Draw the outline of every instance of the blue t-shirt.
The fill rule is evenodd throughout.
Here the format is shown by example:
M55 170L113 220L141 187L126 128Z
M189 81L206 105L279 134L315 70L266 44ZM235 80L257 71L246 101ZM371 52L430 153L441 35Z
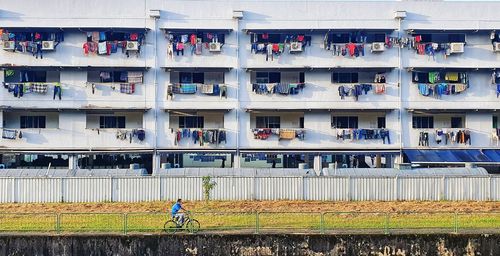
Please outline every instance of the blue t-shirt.
M177 214L178 211L181 210L181 204L179 203L177 203L173 205L172 207L172 211L171 212L173 217L176 213Z

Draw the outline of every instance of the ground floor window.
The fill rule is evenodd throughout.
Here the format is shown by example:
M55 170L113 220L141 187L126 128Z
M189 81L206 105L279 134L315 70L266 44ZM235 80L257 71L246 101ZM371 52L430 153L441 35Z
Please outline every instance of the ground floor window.
M161 161L161 167L166 169L171 168L233 168L234 156L232 153L218 153L198 152L195 153L162 153L160 163Z
M42 169L47 169L50 164L50 168L68 168L68 155L64 154L44 154L24 153L19 154L0 154L0 169L11 168L19 168Z
M146 169L147 173L150 174L152 173L152 154L136 154L132 153L114 154L112 153L106 154L93 154L92 155L86 154L78 155L78 167L82 169L126 169L130 168L130 164L137 164L140 169Z

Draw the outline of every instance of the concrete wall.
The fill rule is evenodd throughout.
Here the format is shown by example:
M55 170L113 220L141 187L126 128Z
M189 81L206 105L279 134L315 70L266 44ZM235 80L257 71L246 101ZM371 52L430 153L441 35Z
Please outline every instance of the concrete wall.
M0 254L8 256L17 255L21 251L31 255L74 255L105 254L112 251L120 255L157 255L167 252L172 255L274 255L278 254L295 255L419 255L499 255L499 235L354 235L254 235L242 234L217 235L203 234L201 235L141 235L119 236L114 235L42 236L22 236L16 235L0 236Z

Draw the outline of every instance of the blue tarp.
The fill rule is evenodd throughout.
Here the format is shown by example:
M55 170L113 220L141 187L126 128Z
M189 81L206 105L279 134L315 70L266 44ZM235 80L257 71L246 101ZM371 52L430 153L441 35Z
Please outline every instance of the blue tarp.
M487 149L483 150L475 149L471 149L435 150L405 149L403 152L411 163L464 163L468 162L483 163L500 163L500 150Z

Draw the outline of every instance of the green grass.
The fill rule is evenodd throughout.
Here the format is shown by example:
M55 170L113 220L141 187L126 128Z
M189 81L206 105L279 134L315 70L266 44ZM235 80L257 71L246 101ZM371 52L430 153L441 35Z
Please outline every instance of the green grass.
M206 231L211 230L238 230L255 231L257 222L261 231L309 231L318 232L322 230L327 232L336 231L356 231L369 230L381 232L387 230L435 230L435 232L454 232L456 223L459 230L473 230L477 229L490 230L494 232L500 232L500 213L459 213L455 217L455 213L326 213L301 213L262 212L258 214L251 212L205 212L203 213L193 213L193 217L201 223L201 229ZM44 213L40 214L29 213L25 214L13 213L0 214L0 232L55 232L68 233L91 232L121 233L125 232L161 232L167 217L164 213L63 213L59 214L59 224L57 214Z

